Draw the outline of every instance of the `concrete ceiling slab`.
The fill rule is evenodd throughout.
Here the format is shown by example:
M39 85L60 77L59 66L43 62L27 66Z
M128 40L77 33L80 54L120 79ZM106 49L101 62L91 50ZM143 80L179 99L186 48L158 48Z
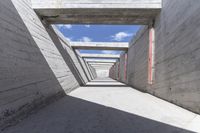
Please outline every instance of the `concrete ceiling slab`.
M35 11L43 18L45 18L49 23L54 24L60 24L58 23L67 24L134 24L145 25L152 21L152 20L160 11L162 7L162 0L32 0L32 6Z

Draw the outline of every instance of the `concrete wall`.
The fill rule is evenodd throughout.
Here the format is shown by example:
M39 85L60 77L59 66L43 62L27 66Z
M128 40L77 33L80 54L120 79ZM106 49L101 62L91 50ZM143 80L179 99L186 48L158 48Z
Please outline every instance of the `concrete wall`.
M91 71L91 73L93 77L93 79L97 78L97 74L95 69L91 67L87 64Z
M110 68L109 73L109 77L114 78L112 79L118 80L124 83L127 83L127 68L128 62L127 57L127 53L122 53L120 56L120 58L118 62L117 62ZM132 68L131 66L130 68Z
M87 69L89 74L91 78L91 80L95 79L97 75L96 74L96 70L88 65L88 63L84 60L83 60Z
M141 28L134 40L132 40L131 45L128 52L128 56L127 73L127 83L143 91L145 91L147 87L148 77L148 48L149 38L148 40L149 35L148 28L146 27L141 27Z
M96 68L95 70L92 66L91 68L91 65L90 65L85 61L86 66L88 69L91 76L91 80L95 79L96 78L97 78Z
M124 53L120 55L119 66L120 67L119 70L120 70L119 73L119 80L122 82L126 83L127 77L126 79L127 75L127 53Z
M115 67L115 72L116 70L115 76L116 74L116 79L119 80L120 76L119 78L120 74L120 62L116 62Z
M86 65L86 63L82 57L78 56L79 61L82 67L83 72L83 76L87 77L86 78L85 80L89 81L92 80L92 76L90 74L89 70Z
M199 113L200 113L200 46L200 33L199 35L200 27L200 1L196 0L163 0L163 8L160 14L155 21L155 76L155 80L153 85L149 85L147 81L148 75L148 35L148 31L147 27L143 27L136 39L132 41L132 45L128 52L128 84L143 91L146 91L161 98L193 111Z
M34 108L57 96L59 97L72 90L81 84L83 84L88 81L78 62L73 62L75 57L73 51L63 44L55 34L51 26L42 24L40 20L31 7L30 0L7 0L5 1L0 1L0 41L1 39L0 48L0 125L10 119L17 116L24 114Z
M91 80L89 73L85 65L85 64L84 60L80 57L79 53L76 53L72 48L70 45L69 41L65 38L63 34L59 31L58 30L54 25L53 28L53 29L58 37L57 37L59 41L59 42L55 42L55 43L57 47L59 51L60 49L60 53L62 53L62 55L68 64L68 65L72 67L70 67L72 72L76 71L74 72L77 72L73 74L75 75L78 75L77 78L80 77L80 82L81 80L80 84L82 85L86 83L90 80ZM52 38L56 38L56 36L52 36ZM60 46L59 48L59 44L60 41Z
M114 64L109 70L109 76L110 78L115 79L114 74L115 70L114 69Z
M119 80L119 62L117 62L110 68L109 73L109 77L116 80Z

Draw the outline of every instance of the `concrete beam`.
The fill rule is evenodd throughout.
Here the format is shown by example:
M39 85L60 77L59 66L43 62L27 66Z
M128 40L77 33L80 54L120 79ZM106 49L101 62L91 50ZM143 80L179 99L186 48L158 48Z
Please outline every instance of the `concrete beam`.
M97 66L92 67L95 69L104 69L108 70L112 67L107 67Z
M105 60L99 59L85 59L86 62L91 63L91 62L96 63L114 63L118 60L110 60L106 59L108 60L104 59Z
M96 65L98 66L93 66L91 67L98 68L109 68L113 66L104 66L102 65L100 66Z
M120 58L120 55L106 54L81 54L80 56L83 58L103 58L116 59Z
M87 64L94 65L104 65L111 66L115 64L113 63L99 63L93 62L95 63L92 62Z
M112 67L112 65L90 65L93 67Z
M114 63L102 63L92 62L87 63L90 65L114 65Z
M96 70L97 73L98 71L99 70L107 70L109 73L110 68L92 68Z
M48 22L53 24L57 23L68 24L72 23L75 24L137 24L144 25L149 24L150 21L160 12L162 3L162 0L32 0L32 6L35 11L43 18L47 20Z
M75 49L80 49L95 50L120 50L127 51L129 47L129 43L125 42L71 42L70 45L71 43L71 47L73 47Z

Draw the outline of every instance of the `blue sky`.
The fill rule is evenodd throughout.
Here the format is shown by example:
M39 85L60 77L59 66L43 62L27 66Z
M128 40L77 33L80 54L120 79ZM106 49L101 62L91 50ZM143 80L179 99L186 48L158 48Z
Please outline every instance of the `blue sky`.
M75 41L92 42L129 42L131 39L136 33L139 30L140 26L130 25L76 25L66 24L68 25L58 24L60 25L56 25L63 35L71 41ZM81 53L100 53L115 54L119 54L122 52L118 51L114 51L96 50L80 50Z

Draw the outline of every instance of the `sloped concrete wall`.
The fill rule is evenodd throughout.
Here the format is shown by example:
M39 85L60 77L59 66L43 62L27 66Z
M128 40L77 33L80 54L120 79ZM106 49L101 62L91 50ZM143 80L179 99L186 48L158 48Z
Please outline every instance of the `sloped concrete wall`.
M75 54L70 49L66 48L66 44L62 46L62 43L55 34L52 27L41 23L41 21L32 9L30 4L30 0L8 0L4 1L0 1L0 71L0 125L13 117L23 114L40 105L56 97L59 97L88 81L81 69L78 62L73 62L75 57L71 54Z
M193 111L199 113L200 113L200 46L200 14L199 16L200 8L200 1L190 0L177 0L173 1L167 0L163 0L163 8L160 14L155 21L155 35L156 33L155 42L155 80L152 86L147 83L148 69L148 31L147 27L143 28L140 32L140 36L133 41L128 53L128 84L133 86L141 90L146 91L161 98Z
M77 55L79 60L79 64L80 64L83 71L82 70L83 74L82 75L84 76L86 81L91 81L92 80L92 76L89 71L90 67L89 69L86 65L86 63L83 58L78 55Z
M90 67L88 63L82 58L81 58L84 63L87 70L88 70L88 74L90 75L91 79L92 80L96 78L97 77L96 70L94 68Z
M114 67L116 66L113 65L109 70L109 77L113 79L115 79L115 71Z
M53 30L54 30L56 34L53 34L58 36L53 36L52 34L52 38L58 38L59 42L55 42L55 43L57 47L60 52L61 53L62 53L63 58L64 58L70 67L72 72L77 72L75 73L74 74L74 75L78 75L78 77L80 77L81 84L80 82L81 86L82 85L86 83L90 80L91 80L89 73L82 58L81 58L78 53L77 55L76 53L72 48L70 45L70 43L64 36L56 27L57 26L53 26Z
M119 80L119 62L117 62L110 68L109 73L109 77L116 80Z
M88 68L91 68L89 69L91 72L91 76L92 74L93 79L97 78L97 74L95 69L91 67L87 64Z

